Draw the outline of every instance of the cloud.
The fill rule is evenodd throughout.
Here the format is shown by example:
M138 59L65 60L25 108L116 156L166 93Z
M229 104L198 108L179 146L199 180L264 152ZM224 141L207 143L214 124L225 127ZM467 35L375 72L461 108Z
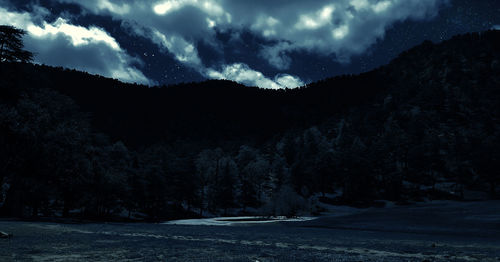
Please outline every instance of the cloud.
M27 31L27 35L24 40L27 49L35 53L35 62L56 66L61 66L86 71L90 73L97 74L118 79L127 82L135 82L145 84L154 84L134 65L140 65L141 61L128 55L120 46L117 41L104 30L100 28L92 26L88 28L71 24L67 19L59 18L50 24L43 19L49 13L46 9L38 7L34 9L32 13L11 11L5 8L0 7L0 24L5 24L12 25Z
M351 56L363 53L378 40L384 37L386 30L396 22L411 19L424 19L435 15L441 4L446 1L434 0L341 0L335 1L321 0L317 1L290 1L286 3L282 1L256 1L256 7L252 8L241 1L227 1L227 10L241 19L243 24L247 24L254 33L275 43L263 47L262 52L263 56L271 54L268 61L278 69L285 69L289 63L286 58L288 53L300 50L322 55L342 57L341 62L348 62ZM276 22L265 23L271 19Z
M494 30L500 30L500 25L495 25L491 28Z
M62 18L58 18L55 22L51 24L44 22L42 27L31 24L27 26L27 30L32 37L40 39L51 38L61 35L65 37L75 47L92 45L93 44L101 43L113 50L120 51L121 49L116 40L103 30L99 28L95 27L86 28L81 26L76 26L68 23L68 21Z
M385 33L394 23L410 19L415 20L427 19L435 16L442 5L446 4L450 0L317 0L313 1L291 0L165 0L54 0L64 3L79 4L87 12L99 15L108 15L122 22L123 28L130 33L148 38L162 50L171 54L175 59L205 76L212 78L216 76L232 77L236 79L247 79L250 75L254 77L253 83L260 83L262 87L284 86L275 79L271 79L254 70L247 67L245 61L222 66L220 70L213 69L211 65L206 65L200 57L197 49L198 43L203 42L214 49L214 53L224 56L223 45L217 38L217 32L231 32L234 39L242 32L250 32L263 40L260 48L255 55L276 69L282 71L287 70L294 62L290 55L295 52L307 52L330 57L341 63L348 63L352 56L361 54L380 39L384 37ZM125 65L135 63L121 48L114 61L121 61L119 65L126 64L118 70L131 78L140 76L133 76L134 67ZM92 41L84 44L88 46L98 46L114 50L104 35L95 34L90 28L82 28L89 30L81 33L90 33ZM71 42L88 39L73 39L71 35L61 27L58 33L71 38ZM237 77L229 72L237 68L242 75ZM57 25L47 25L43 30L53 30ZM230 41L238 49L237 43L247 44L243 41ZM72 46L80 48L84 45Z
M290 43L286 42L282 42L275 45L271 46L264 47L259 54L261 58L267 59L268 63L273 66L277 69L281 70L285 70L289 68L293 60L287 55L286 51L291 49Z
M163 23L163 16L176 11L187 5L193 5L197 0L181 0L172 2L163 2L163 4L152 5L153 12L159 15L150 19L136 14L136 17L141 17L140 23L135 20L124 19L121 25L131 33L140 36L150 39L154 43L166 52L170 52L178 61L200 73L202 76L213 79L223 79L232 80L244 84L264 88L275 89L288 87L289 88L294 88L305 84L296 76L286 75L277 76L272 80L260 72L252 69L247 64L241 63L236 63L229 65L224 65L218 70L204 64L199 56L198 52L195 45L197 35L201 36L205 35L210 36L204 39L214 48L218 45L212 37L215 33L213 28L220 20L207 18L205 22L202 18L198 22L192 17L200 17L200 10L191 8L177 14L178 17L184 17L182 21L177 18L168 22L179 21L175 24L177 28L173 30L158 25ZM201 11L224 16L224 19L231 19L224 15L219 7L207 6ZM197 23L203 25L204 28L195 33L197 27L192 25ZM190 29L178 29L183 26L187 26ZM188 30L194 30L190 34Z
M157 30L153 30L151 39L155 43L161 47L173 53L178 61L182 62L187 65L191 67L197 68L201 67L202 63L194 44L187 41L183 38L176 35L167 36L159 31Z
M248 67L248 65L241 63L235 63L235 64L223 66L222 71L217 71L213 69L207 69L205 74L209 77L215 79L226 79L231 80L247 85L252 86L256 86L264 88L272 89L293 88L305 85L299 78L286 74L278 75L272 80L266 77L260 72L254 70Z
M102 13L100 14L109 13L123 15L129 14L132 11L130 6L127 1L117 0L87 0L83 1L65 0L59 0L59 2L64 3L77 3L94 13Z
M436 15L440 7L450 0L317 0L313 1L293 0L158 0L89 0L85 1L75 0L57 0L62 2L79 4L92 13L110 15L123 22L130 31L148 38L180 61L200 72L206 72L207 68L199 57L196 47L198 42L204 41L214 48L221 46L216 37L216 32L238 32L249 31L265 40L257 56L266 60L272 66L279 70L286 70L294 62L289 55L294 52L309 52L319 55L335 57L339 63L347 63L353 55L361 54L385 35L386 30L397 22L411 19L415 20L431 18ZM226 67L233 68L234 64Z

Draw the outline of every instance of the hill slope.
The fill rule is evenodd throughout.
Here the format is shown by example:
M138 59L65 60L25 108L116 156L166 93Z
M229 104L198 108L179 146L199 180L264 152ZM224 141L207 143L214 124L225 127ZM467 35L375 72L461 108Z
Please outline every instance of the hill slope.
M490 31L459 36L438 44L426 42L402 54L388 65L360 75L334 77L293 90L264 90L227 81L211 81L153 88L128 84L79 72L29 64L0 64L0 139L2 160L0 181L4 214L24 215L30 212L37 216L43 206L47 212L60 209L67 216L75 207L95 216L106 216L123 209L145 213L152 217L176 214L195 208L200 213L207 209L213 212L230 208L260 207L272 212L289 213L304 208L303 198L310 198L316 193L342 192L340 199L321 198L322 201L345 201L364 203L383 198L400 201L434 198L463 198L468 190L486 191L494 197L499 184L500 130L500 31ZM77 198L73 192L78 192L89 197ZM292 204L284 199L295 199Z

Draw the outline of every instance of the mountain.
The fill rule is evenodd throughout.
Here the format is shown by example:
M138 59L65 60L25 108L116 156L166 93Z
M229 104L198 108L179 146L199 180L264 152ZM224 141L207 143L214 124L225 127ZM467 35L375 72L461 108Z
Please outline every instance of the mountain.
M369 83L382 81L373 79L378 75L368 74L363 76L338 78L319 85L323 87L333 85L335 90L311 90L307 88L295 90L268 90L244 86L231 81L219 80L211 80L200 83L189 83L164 87L149 87L122 83L117 81L70 70L27 64L3 65L2 72L14 78L9 80L19 86L35 86L39 88L48 88L70 97L86 112L91 114L93 123L98 129L116 139L131 145L138 146L164 141L169 142L179 139L210 140L217 144L229 139L237 139L265 141L274 135L295 127L305 127L315 124L351 105L361 103L378 89L369 88Z
M199 212L251 207L274 212L295 212L317 193L321 193L320 201L366 204L376 199L388 199L402 202L434 198L467 198L467 192L485 191L492 197L498 197L500 150L500 31L464 34L438 44L427 41L401 54L387 65L363 74L338 76L295 89L267 90L245 86L229 81L218 80L159 87L149 87L125 83L77 71L30 64L0 64L0 138L2 163L0 210L6 215L38 215L44 207L48 215L59 209L67 216L75 209L84 210L81 214L104 217L124 209L146 214L150 217L183 216L195 209ZM296 199L293 203L272 206L285 198ZM342 193L338 199L329 199L324 193ZM74 196L75 191L87 196L81 199Z

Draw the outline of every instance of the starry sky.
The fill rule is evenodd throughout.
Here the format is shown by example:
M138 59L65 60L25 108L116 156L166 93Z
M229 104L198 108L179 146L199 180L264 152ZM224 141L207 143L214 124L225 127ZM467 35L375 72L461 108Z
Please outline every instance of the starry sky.
M35 63L71 68L118 79L127 82L155 85L166 85L210 79L229 79L251 86L258 86L262 88L292 88L332 76L365 72L387 63L400 53L426 40L437 42L448 39L454 35L500 28L500 0L494 0L238 0L0 0L0 24L12 25L26 30L25 43L27 49L35 53Z

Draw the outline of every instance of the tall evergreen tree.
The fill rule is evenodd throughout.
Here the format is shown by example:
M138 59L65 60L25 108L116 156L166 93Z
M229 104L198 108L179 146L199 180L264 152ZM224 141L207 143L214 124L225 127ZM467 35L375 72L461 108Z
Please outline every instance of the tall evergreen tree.
M33 53L30 52L23 49L24 45L22 38L26 33L24 30L16 28L12 26L4 25L0 25L0 62L28 62L32 61L33 57Z

